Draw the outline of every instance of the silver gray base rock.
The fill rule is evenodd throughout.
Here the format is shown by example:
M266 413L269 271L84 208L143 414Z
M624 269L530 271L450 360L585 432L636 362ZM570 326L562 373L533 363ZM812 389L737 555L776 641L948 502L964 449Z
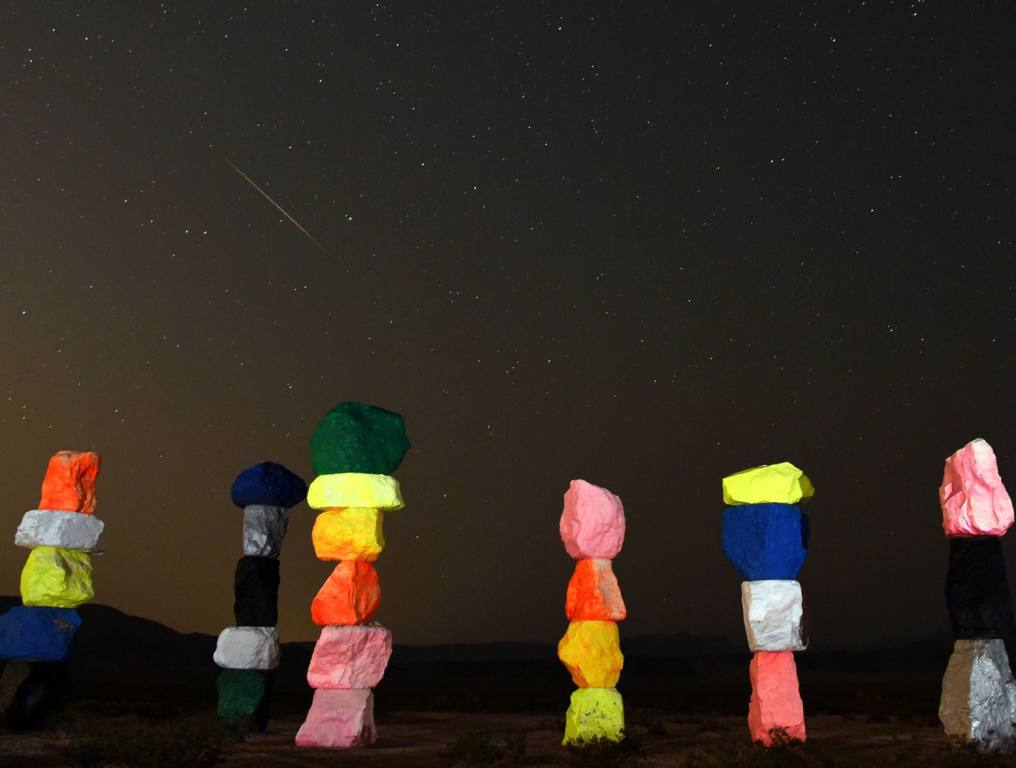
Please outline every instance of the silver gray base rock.
M956 639L943 680L939 717L944 726L947 736L958 741L975 745L981 751L1011 751L1016 730L1016 682L1013 677L1003 639Z

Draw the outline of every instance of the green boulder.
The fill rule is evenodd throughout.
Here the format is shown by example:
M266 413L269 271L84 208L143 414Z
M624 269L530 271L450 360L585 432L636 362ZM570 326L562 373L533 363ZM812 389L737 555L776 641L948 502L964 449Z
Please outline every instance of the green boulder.
M269 705L271 682L271 672L243 669L224 669L217 680L217 686L219 698L217 712L220 719L228 731L240 734L256 730L262 733L266 730L270 712Z
M310 439L312 467L317 475L344 473L362 473L392 475L410 446L402 416L379 407L357 402L347 401L338 404L322 418Z

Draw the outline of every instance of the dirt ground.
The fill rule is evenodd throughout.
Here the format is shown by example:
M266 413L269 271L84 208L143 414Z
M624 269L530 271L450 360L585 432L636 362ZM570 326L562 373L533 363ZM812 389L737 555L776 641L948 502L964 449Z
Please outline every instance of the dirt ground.
M343 766L399 768L536 765L561 766L679 766L687 768L711 768L715 766L816 766L836 768L851 766L1016 766L1016 756L982 756L949 745L936 722L872 722L861 717L818 715L808 719L808 744L766 752L750 745L743 718L718 716L669 716L637 711L629 715L630 742L618 749L570 751L560 745L563 724L559 716L527 714L474 714L426 712L393 712L378 720L380 740L371 748L342 751L303 750L292 745L300 717L274 718L267 733L236 740L221 741L194 719L184 723L167 721L153 729L136 721L121 722L104 735L102 730L112 725L99 719L30 734L0 733L0 764L6 768L130 766L159 768L213 765L238 766Z

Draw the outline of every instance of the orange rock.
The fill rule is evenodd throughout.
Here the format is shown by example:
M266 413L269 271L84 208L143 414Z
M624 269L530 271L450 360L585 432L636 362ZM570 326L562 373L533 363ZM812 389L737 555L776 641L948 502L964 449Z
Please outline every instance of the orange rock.
M381 603L381 591L377 572L370 563L363 561L342 561L337 566L312 601L311 610L312 621L321 626L336 625L355 625L369 622Z
M567 617L570 621L623 621L626 616L626 611L617 580L612 570L611 559L582 559L577 561L574 573L568 585L565 608Z
M42 487L42 492L39 509L48 510L78 512L86 514L93 514L95 506L95 485L101 462L99 454L93 452L59 451L50 459Z

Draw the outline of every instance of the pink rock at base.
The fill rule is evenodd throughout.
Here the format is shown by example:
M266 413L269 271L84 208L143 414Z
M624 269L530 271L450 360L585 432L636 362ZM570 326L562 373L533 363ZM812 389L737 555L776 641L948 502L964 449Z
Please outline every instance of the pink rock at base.
M375 687L382 679L392 651L392 636L390 631L379 624L350 626L327 626L323 628L312 655L307 674L307 681L312 688L349 689L367 689Z
M752 691L749 707L748 724L753 741L767 747L783 744L793 741L805 741L806 736L803 705L800 695L794 655L790 652L758 652L753 656L749 669Z
M311 707L295 738L295 743L297 747L344 748L370 745L376 741L377 733L373 717L373 693L368 689L328 689L323 688L315 690Z
M613 559L620 551L625 537L625 518L621 499L607 490L580 479L571 481L568 491L564 495L564 507L560 520L559 531L566 550L573 559Z
M986 535L1001 536L1014 524L1014 513L1012 501L1002 482L998 471L996 457L990 445L982 439L975 439L946 459L942 484L938 492L943 513L943 527L947 537L957 537Z

